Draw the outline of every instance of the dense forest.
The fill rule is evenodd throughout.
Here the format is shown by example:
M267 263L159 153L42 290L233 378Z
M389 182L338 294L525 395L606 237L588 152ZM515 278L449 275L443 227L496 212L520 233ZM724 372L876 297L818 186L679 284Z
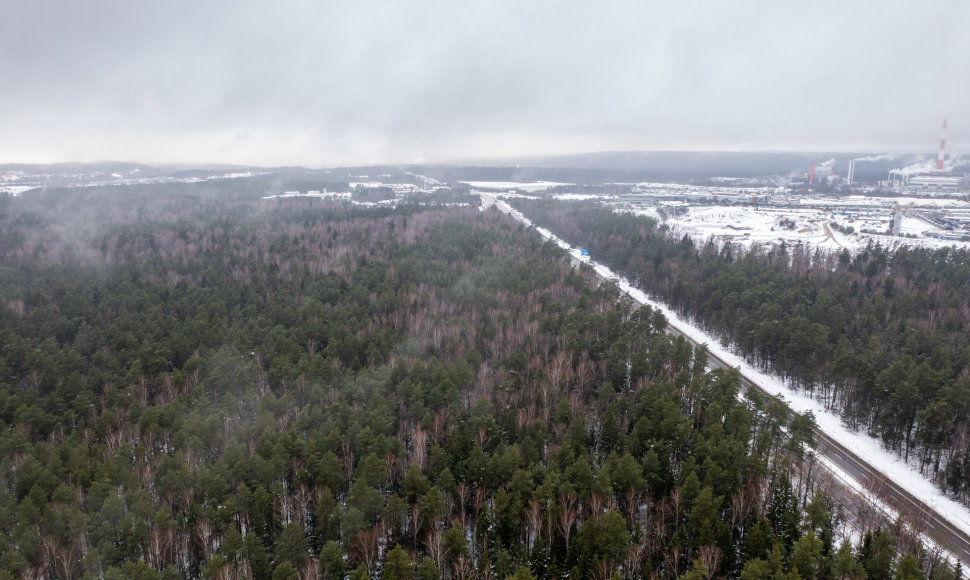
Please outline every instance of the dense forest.
M970 276L970 250L954 248L932 249L909 246L884 247L874 243L854 254L786 245L742 247L674 236L653 218L614 212L602 205L523 201L517 204L529 217L573 243L589 247L592 256L617 269L647 291L734 343L743 357L767 370L772 368L843 416L852 427L868 429L947 491L967 502L970 497Z
M842 539L843 519L833 498L789 479L792 466L806 459L812 434L810 417L791 417L770 399L740 400L737 371L706 371L706 352L666 333L662 314L633 304L586 269L572 268L560 249L495 210L408 204L377 209L308 199L256 200L187 187L185 191L120 188L51 191L0 201L0 578L693 578L955 578L960 573L910 544L899 557L901 538L881 529L868 530L856 546ZM680 261L703 259L685 241Z

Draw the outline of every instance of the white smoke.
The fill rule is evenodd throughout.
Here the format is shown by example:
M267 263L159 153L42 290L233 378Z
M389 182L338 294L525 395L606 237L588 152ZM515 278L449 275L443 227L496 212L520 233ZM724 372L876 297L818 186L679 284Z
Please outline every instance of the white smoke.
M879 155L875 155L866 157L857 158L852 161L866 161L871 162L883 160L894 160L900 155L896 154L883 154Z
M830 170L836 161L834 157L828 160L821 163L815 164L817 172L824 170Z
M917 162L902 168L892 170L892 172L900 175L907 176L915 175L919 173L936 172L936 158ZM959 165L962 161L960 156L956 156L945 160L942 171L947 172L952 171L956 165Z

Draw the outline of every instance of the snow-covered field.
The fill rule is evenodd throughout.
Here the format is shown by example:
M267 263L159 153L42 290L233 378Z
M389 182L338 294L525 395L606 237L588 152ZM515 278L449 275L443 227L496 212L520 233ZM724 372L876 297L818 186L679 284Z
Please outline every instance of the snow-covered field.
M719 241L727 241L750 245L754 243L767 244L785 242L789 244L807 243L834 250L840 249L850 244L841 234L825 225L829 221L825 213L817 210L785 209L766 207L760 208L733 206L687 206L685 214L668 218L666 222L675 232L686 233L699 240L713 238Z
M584 194L568 193L566 194L559 194L553 195L553 198L557 200L571 200L578 201L596 199L606 201L610 198L601 194Z
M748 378L780 396L793 409L801 413L812 412L820 429L838 442L852 450L871 465L876 466L891 480L935 509L961 530L970 534L970 511L959 503L947 497L934 485L922 476L914 466L906 464L901 458L883 448L879 440L846 427L839 417L827 411L821 403L792 388L782 378L764 373L746 362L715 338L683 319L665 305L653 299L605 266L582 255L580 249L573 248L544 228L536 228L540 235L566 249L575 260L589 263L602 278L615 279L621 290L640 303L648 305L663 312L670 325L699 343L706 343L710 352L736 367ZM531 221L506 203L493 197L483 196L483 208L493 205L528 225L533 225ZM855 482L856 488L865 492L864 482Z
M864 211L835 211L831 208L822 209L786 208L767 206L758 207L732 205L718 206L681 204L665 206L667 215L666 224L676 233L690 235L700 242L711 238L718 242L731 242L749 246L753 244L807 244L833 250L847 249L851 251L865 247L870 240L886 246L902 244L942 247L954 245L970 245L970 243L923 236L928 232L945 233L936 226L915 216L916 212L911 210L903 219L901 233L912 237L895 237L887 234L892 219L891 209L875 206ZM658 208L628 210L639 214L661 219ZM834 226L854 228L854 233L845 236Z
M0 194L6 194L14 197L18 197L25 192L32 189L36 189L36 186L4 185L0 187Z
M288 191L277 194L263 196L262 199L291 198L303 197L316 198L340 198L349 199L351 195L349 192L342 193L332 192L308 191L309 192Z
M477 188L493 190L519 190L531 193L546 190L555 187L573 184L541 181L533 182L519 182L487 181L461 181L461 183Z

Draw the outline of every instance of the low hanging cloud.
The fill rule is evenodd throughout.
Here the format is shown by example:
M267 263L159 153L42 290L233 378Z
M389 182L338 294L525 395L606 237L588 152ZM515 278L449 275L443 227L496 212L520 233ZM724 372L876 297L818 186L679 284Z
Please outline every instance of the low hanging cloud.
M36 0L5 6L0 25L0 72L7 88L0 93L0 161L42 161L102 159L326 165L355 162L393 162L628 149L933 150L941 118L951 110L950 149L970 145L970 120L957 117L970 92L970 39L961 28L970 15L967 3L932 3L916 9L904 2L813 3L812 7L748 0L730 3L688 2L666 5L629 1L602 3L559 1L465 3L364 1L354 3L291 1L270 4L248 1L142 3L112 0L89 3Z

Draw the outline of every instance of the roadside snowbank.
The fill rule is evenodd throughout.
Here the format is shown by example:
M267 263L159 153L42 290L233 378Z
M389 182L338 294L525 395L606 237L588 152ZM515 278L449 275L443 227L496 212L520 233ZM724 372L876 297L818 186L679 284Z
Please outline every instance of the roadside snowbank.
M721 345L720 341L704 331L693 326L665 305L652 299L609 268L582 255L581 249L574 248L545 228L535 227L538 233L567 251L575 260L589 264L602 278L614 280L621 290L638 302L663 312L671 326L699 343L706 343L709 351L740 370L749 379L776 393L794 410L801 413L812 412L820 429L883 473L889 479L933 508L954 525L970 535L970 511L960 503L946 496L912 466L907 464L898 456L884 449L878 439L846 428L839 417L826 410L821 403L793 389L782 378L764 373ZM494 205L528 226L535 226L531 221L504 201L489 196L489 201L483 195L483 207Z

